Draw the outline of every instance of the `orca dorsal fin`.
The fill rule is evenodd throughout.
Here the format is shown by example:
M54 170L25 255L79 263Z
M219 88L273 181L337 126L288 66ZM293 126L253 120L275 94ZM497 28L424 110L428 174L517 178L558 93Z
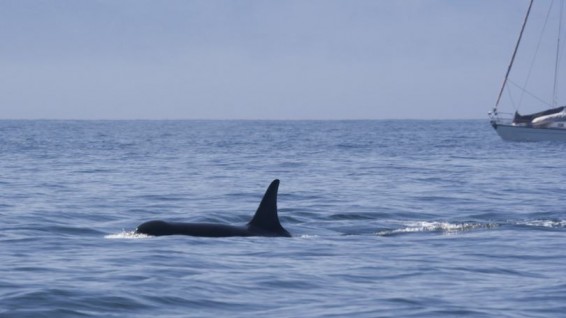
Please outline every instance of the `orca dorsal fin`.
M269 186L266 191L253 218L248 224L249 225L259 230L269 232L275 235L278 235L291 236L281 225L279 221L277 209L277 198L278 188L280 181L275 178Z

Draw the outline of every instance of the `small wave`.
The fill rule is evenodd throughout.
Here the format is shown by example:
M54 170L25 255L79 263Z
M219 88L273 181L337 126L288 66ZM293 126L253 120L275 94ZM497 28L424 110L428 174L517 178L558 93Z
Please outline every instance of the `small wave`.
M383 236L387 236L406 233L423 232L440 232L446 234L450 234L478 229L489 229L494 228L498 226L497 224L487 223L470 223L466 222L462 223L434 222L420 221L422 222L411 222L406 224L406 227L399 229L379 231L376 235Z
M566 220L532 220L530 221L526 221L516 222L516 225L519 225L533 227L554 228L566 228Z
M105 235L104 238L109 239L138 239L151 237L145 234L137 233L134 231L123 231L120 233Z

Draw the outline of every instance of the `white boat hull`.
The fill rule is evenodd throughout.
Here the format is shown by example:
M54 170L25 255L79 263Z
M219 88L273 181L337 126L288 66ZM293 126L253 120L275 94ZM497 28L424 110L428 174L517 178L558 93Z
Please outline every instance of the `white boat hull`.
M510 141L562 141L566 142L566 129L562 128L538 128L527 126L521 126L502 124L495 124L494 127L496 131L503 140Z

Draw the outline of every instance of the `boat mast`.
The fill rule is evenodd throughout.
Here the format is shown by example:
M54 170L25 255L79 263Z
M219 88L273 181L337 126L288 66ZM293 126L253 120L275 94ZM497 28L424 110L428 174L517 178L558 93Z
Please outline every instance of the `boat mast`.
M560 57L560 42L562 27L563 9L564 5L564 1L562 0L560 2L560 13L559 20L558 35L556 53L555 66L554 77L553 98L553 107L557 107L558 101L557 91L558 73L559 64L560 60L559 55Z
M494 108L494 112L496 115L497 111L497 108L501 99L502 94L505 88L511 70L518 50L523 34L525 27L527 23L528 19L534 0L531 0L524 20L519 36L518 40L515 47L510 63L507 70L506 75L499 93L496 104Z

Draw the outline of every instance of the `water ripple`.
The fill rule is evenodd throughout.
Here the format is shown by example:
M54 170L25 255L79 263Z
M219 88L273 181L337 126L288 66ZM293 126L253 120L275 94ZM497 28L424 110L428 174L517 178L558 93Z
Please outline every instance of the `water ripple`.
M478 317L560 317L566 310L564 301L566 294L565 218L562 209L565 177L563 144L521 144L501 142L486 121L0 121L0 273L0 317L251 317L451 317L463 315ZM135 226L150 219L237 224L248 223L271 179L281 178L278 206L282 224L295 236L288 238L240 237L214 239L177 236L153 238L134 233Z

